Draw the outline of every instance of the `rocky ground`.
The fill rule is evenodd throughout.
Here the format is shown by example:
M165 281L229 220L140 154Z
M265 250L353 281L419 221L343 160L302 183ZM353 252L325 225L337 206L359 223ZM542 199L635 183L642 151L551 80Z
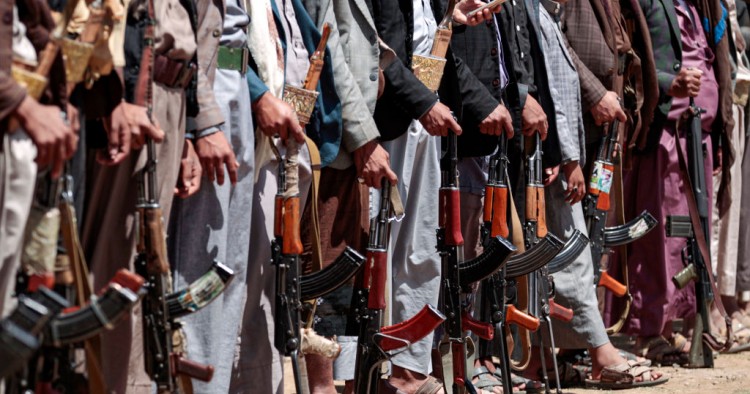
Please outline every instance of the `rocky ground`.
M668 367L659 369L670 377L668 382L657 387L636 389L624 391L621 393L636 394L678 393L683 394L750 394L750 352L731 355L722 355L716 359L715 368L711 369L688 369ZM291 366L287 360L285 367L285 394L295 393L291 372ZM569 389L564 392L575 394L582 393L605 393L605 391L578 389ZM343 382L338 382L337 388L340 393L343 389Z

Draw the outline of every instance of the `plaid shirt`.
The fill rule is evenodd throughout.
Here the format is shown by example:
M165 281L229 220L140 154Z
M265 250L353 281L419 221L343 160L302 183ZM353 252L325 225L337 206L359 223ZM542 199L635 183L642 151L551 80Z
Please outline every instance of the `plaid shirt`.
M568 51L566 42L559 25L560 4L550 0L541 0L541 5L539 13L543 49L546 56L546 64L552 98L554 103L558 135L562 157L562 163L578 160L582 164L585 160L585 140L581 102L581 97L578 73L574 64L573 58Z

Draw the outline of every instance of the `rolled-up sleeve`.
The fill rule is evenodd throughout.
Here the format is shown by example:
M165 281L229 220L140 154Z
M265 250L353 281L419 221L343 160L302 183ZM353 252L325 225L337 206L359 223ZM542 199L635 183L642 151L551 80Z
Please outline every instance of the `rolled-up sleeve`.
M12 112L19 106L26 96L26 90L15 82L8 72L0 71L0 121L7 119Z

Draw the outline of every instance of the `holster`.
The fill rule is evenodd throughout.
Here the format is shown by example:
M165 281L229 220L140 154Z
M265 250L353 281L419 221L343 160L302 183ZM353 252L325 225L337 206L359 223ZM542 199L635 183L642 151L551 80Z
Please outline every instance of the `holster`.
M305 124L309 123L319 93L316 91L309 90L292 86L287 84L284 88L283 96L283 100L289 104L295 111L300 122Z
M414 54L412 57L412 70L415 75L426 87L432 91L438 91L446 62L446 59L433 56L426 56Z
M153 81L164 85L170 88L183 89L187 87L192 79L197 68L195 64L190 61L174 60L163 55L159 54L154 57Z

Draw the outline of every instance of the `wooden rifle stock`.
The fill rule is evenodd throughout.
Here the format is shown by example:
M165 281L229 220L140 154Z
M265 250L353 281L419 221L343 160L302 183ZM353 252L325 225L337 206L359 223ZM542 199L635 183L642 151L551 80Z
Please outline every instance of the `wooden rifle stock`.
M299 255L304 251L300 236L300 206L299 196L295 196L286 198L283 203L283 236L282 253L289 255Z
M378 344L383 351L391 351L406 346L419 340L434 330L445 320L445 316L439 311L431 305L425 305L419 312L410 318L402 322L389 326L381 328L379 336Z
M141 209L143 220L143 235L144 249L140 251L146 253L147 262L146 266L150 274L159 274L163 275L168 274L170 270L167 255L165 232L163 228L162 210L158 207L147 207Z
M387 274L386 276L387 251L378 251L368 250L367 255L367 261L363 276L364 280L364 286L369 287L368 309L375 309L384 310L386 307L385 294Z

